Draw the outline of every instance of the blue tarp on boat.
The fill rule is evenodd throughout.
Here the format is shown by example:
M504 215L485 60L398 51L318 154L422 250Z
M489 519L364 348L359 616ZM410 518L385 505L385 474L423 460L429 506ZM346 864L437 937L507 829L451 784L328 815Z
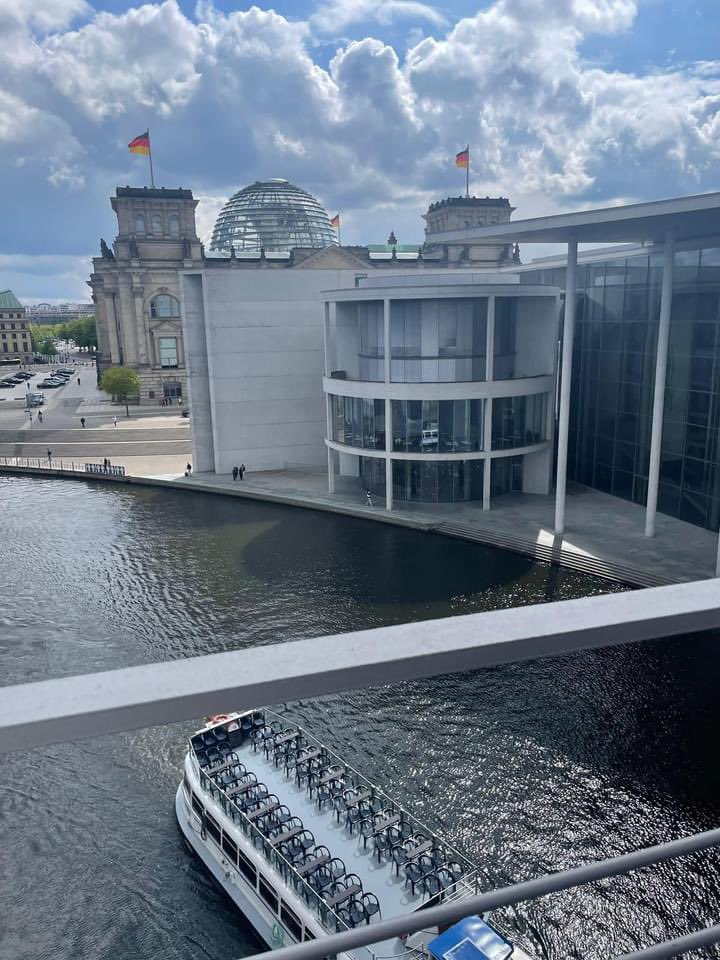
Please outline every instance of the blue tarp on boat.
M438 960L507 960L513 952L513 945L477 915L461 920L427 945L430 952Z

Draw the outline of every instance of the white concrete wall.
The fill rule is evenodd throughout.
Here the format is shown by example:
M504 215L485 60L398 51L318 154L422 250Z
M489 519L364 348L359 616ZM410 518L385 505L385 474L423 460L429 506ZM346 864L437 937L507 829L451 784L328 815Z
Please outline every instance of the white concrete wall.
M359 376L360 333L357 304L353 303L338 303L336 309L336 318L334 342L335 348L334 360L336 364L332 369L342 370L346 372L347 378L357 380Z
M249 470L281 469L288 465L325 467L328 460L324 440L326 425L325 401L322 387L323 367L323 310L320 291L354 285L355 270L288 270L212 268L204 269L205 325L211 393L211 416L214 432L214 461L216 473L229 473L234 465L244 463Z
M200 274L181 276L180 288L184 338L188 357L187 369L194 472L210 472L214 470L215 460L213 438L209 376L203 300L202 278Z
M550 494L552 487L552 444L545 449L536 453L524 455L523 466L523 492L535 494Z

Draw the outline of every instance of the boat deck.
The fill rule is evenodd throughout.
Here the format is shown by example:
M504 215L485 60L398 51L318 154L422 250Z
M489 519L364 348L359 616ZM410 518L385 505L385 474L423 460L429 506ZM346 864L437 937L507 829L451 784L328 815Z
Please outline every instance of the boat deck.
M333 856L343 859L349 873L358 874L365 891L374 893L378 897L382 919L410 913L424 901L419 890L413 895L409 884L405 884L404 875L396 876L394 864L384 856L379 863L371 839L367 844L367 849L363 849L363 839L356 830L352 836L342 819L339 824L333 807L327 803L319 812L315 797L309 798L307 789L296 785L293 773L286 778L283 767L276 768L271 758L266 758L260 748L256 753L248 743L235 751L248 770L254 772L260 782L265 783L270 793L277 795L281 802L288 806L292 814L301 818L305 827L313 833L317 845L326 845Z

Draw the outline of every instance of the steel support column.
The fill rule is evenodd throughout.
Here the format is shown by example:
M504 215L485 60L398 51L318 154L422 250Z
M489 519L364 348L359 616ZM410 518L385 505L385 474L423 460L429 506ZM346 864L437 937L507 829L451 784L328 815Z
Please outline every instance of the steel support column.
M572 373L572 363L575 317L576 295L577 239L568 240L562 354L560 408L559 413L555 516L555 535L563 535L565 528L566 487L569 419Z
M659 323L657 343L651 441L645 523L645 536L650 537L655 535L657 504L664 412L664 406L672 297L674 258L674 235L668 231L665 238Z

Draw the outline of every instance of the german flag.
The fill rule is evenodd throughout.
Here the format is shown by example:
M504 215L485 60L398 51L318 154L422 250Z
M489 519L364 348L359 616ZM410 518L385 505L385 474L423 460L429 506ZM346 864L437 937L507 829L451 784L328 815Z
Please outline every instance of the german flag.
M131 140L128 146L129 152L135 154L146 155L150 155L150 145L149 130L143 134Z
M330 225L335 229L340 229L340 216L338 212L330 221Z
M462 168L467 169L469 166L470 157L469 144L465 149L456 154L455 163L457 168Z

